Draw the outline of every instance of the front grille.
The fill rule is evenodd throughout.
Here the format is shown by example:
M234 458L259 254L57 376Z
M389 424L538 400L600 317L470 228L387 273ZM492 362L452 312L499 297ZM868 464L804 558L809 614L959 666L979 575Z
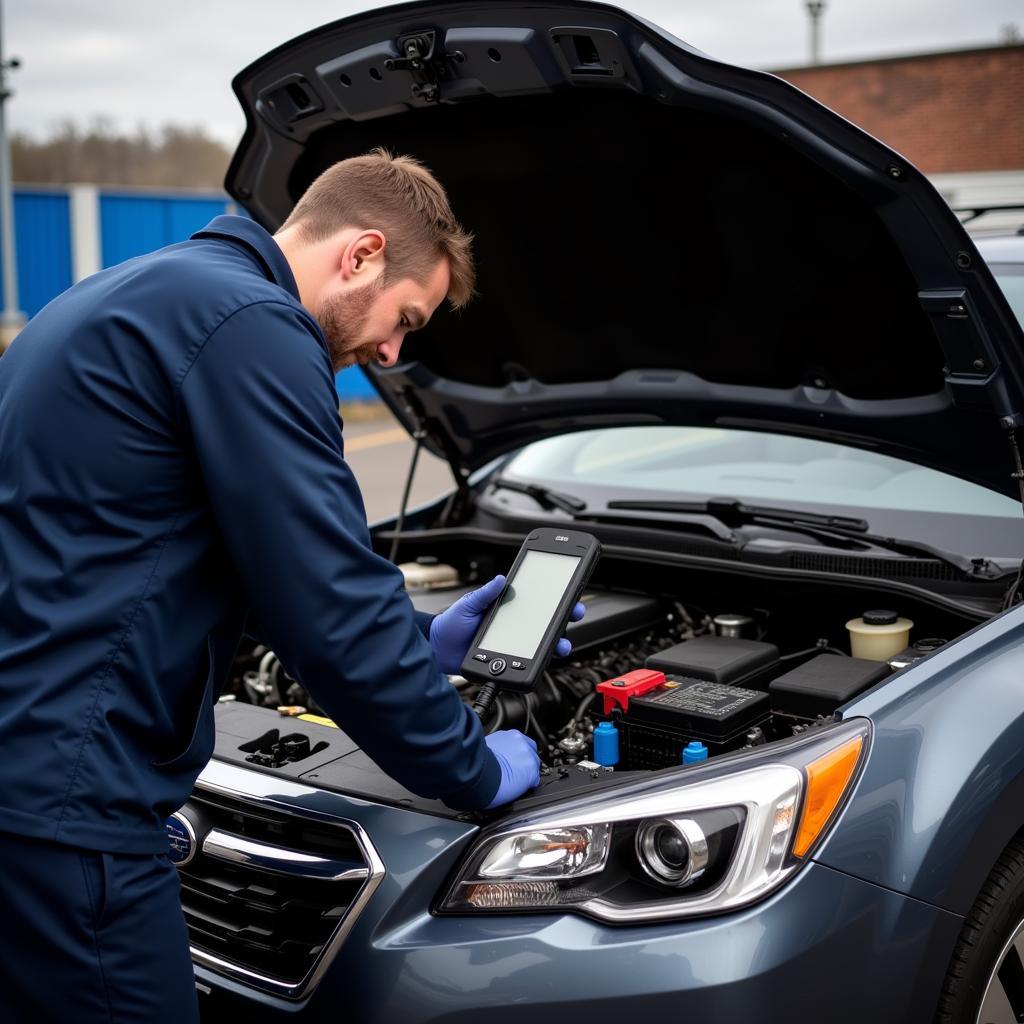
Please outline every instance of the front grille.
M197 788L180 813L192 823L196 838L195 856L179 866L181 899L195 962L265 990L293 998L306 995L327 965L379 877L365 835L357 835L358 825L309 819L303 815Z

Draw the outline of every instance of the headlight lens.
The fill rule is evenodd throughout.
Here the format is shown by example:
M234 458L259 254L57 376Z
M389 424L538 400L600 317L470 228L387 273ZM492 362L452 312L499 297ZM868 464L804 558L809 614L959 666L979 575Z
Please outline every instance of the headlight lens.
M656 882L680 888L700 878L708 864L708 841L699 823L689 818L674 819L657 819L642 823L636 831L636 849L637 859L642 869Z
M611 828L607 823L574 827L558 828L514 834L501 839L487 848L476 872L482 878L501 879L575 878L601 871L606 861Z
M775 890L791 876L827 832L852 788L867 750L870 726L864 719L816 730L816 734L703 765L659 773L605 792L598 791L502 824L476 842L437 908L442 912L573 910L608 921L628 923L716 913L745 906Z

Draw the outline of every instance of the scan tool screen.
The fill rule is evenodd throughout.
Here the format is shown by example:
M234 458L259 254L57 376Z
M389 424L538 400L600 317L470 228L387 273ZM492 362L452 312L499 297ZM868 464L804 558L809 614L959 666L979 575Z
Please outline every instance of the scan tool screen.
M530 550L526 554L510 584L506 588L498 609L479 643L479 647L489 651L526 658L534 658L549 624L580 560L576 557L539 551Z

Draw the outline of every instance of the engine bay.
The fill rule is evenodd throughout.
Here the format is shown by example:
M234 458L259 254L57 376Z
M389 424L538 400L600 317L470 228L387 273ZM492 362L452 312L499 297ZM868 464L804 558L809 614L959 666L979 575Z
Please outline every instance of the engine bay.
M753 575L687 571L608 558L585 595L586 617L567 627L573 653L553 662L531 694L499 691L484 730L519 729L536 740L546 776L604 778L614 773L657 770L793 737L833 720L838 707L937 650L987 615L929 597L928 592L821 580L759 580ZM439 809L441 805L420 800L389 779L329 719L270 649L253 645L240 650L218 712L217 757L388 802ZM401 564L410 598L418 610L436 614L500 570L504 553L500 547L459 563L424 554ZM473 703L478 687L461 676L448 677L465 702Z

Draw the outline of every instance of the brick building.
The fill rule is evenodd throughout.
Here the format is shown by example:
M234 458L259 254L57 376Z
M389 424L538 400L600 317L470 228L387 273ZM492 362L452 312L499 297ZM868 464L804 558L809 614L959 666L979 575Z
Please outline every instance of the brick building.
M777 70L773 71L903 154L931 179L954 207L980 203L1024 203L1024 44L1010 44L997 46ZM1005 218L992 216L985 222L990 226ZM1011 223L1020 224L1022 216L1010 215Z

